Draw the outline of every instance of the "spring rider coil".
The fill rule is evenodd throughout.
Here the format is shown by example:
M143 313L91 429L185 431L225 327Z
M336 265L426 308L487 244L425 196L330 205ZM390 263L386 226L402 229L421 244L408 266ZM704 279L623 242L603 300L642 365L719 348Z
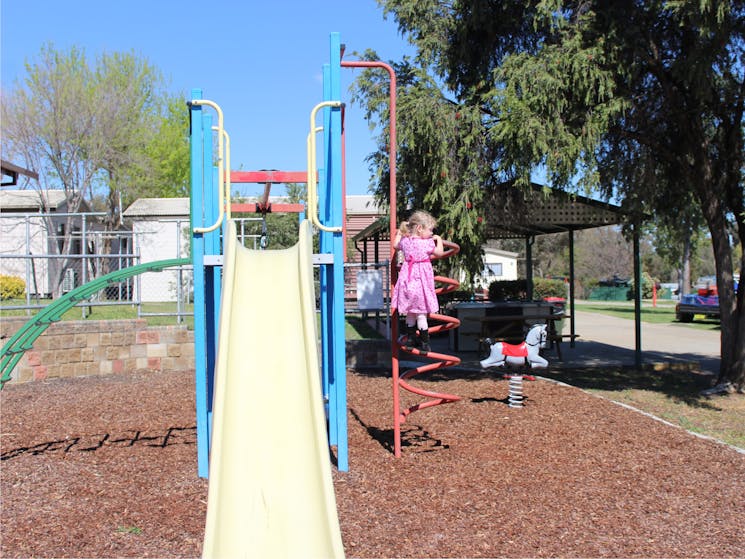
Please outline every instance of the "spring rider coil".
M523 374L514 374L509 376L508 406L511 408L523 408Z

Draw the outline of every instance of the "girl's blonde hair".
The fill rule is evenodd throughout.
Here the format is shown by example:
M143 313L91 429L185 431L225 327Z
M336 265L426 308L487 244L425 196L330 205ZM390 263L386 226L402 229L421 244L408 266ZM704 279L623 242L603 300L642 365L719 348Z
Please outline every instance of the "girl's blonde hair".
M434 229L437 223L436 219L428 212L424 210L418 210L411 214L408 220L401 223L400 229L403 234L408 235L418 226Z

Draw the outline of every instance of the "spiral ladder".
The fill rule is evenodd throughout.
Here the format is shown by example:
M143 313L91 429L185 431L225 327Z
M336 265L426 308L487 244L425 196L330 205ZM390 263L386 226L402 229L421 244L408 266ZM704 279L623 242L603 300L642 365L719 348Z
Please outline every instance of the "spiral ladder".
M458 365L462 361L456 356L431 351L427 352L403 343L406 335L396 334L392 355L394 415L394 455L399 458L401 454L401 426L413 412L436 406L455 402L460 400L460 396L439 392L435 392L414 386L408 382L418 375L436 370ZM437 313L429 313L427 320L437 322L429 327L430 335L460 327L460 322L457 318ZM433 361L423 364L399 374L399 356L400 352L422 357ZM441 276L435 276L436 287L435 291L437 295L449 293L456 290L460 284L456 279ZM424 400L401 410L400 393L401 389L425 398ZM447 241L442 241L445 248L444 254L436 259L445 259L458 253L460 248L457 244ZM393 318L398 317L397 310ZM394 326L399 322L395 319Z

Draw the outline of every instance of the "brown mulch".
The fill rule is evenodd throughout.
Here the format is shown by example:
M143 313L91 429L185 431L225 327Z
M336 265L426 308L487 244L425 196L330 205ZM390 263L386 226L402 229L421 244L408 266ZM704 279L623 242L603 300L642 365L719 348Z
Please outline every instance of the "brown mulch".
M463 396L460 402L416 412L403 427L403 457L392 457L391 382L383 373L357 373L348 376L350 472L334 472L340 523L348 557L744 557L745 553L745 456L728 447L692 435L571 387L540 380L525 384L526 404L521 410L506 405L507 381L479 373L454 372L414 383ZM196 475L193 374L176 372L58 380L7 386L0 394L2 458L0 476L2 557L195 557L200 555L208 484ZM407 403L419 400L407 394Z

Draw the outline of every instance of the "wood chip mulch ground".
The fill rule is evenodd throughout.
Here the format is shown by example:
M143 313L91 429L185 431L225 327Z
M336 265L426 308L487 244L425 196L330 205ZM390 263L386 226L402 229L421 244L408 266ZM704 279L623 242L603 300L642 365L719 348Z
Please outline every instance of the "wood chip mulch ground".
M745 456L730 447L698 437L572 387L541 380L525 384L526 403L520 410L507 407L508 381L484 373L444 373L413 383L462 396L459 402L411 414L403 428L403 457L392 456L391 384L384 372L355 372L348 375L350 472L334 472L339 516L347 557L745 557ZM189 371L56 380L8 386L0 393L1 427L0 497L2 501L0 557L198 557L201 552L208 483L196 475L194 384ZM408 404L419 398L406 395Z

